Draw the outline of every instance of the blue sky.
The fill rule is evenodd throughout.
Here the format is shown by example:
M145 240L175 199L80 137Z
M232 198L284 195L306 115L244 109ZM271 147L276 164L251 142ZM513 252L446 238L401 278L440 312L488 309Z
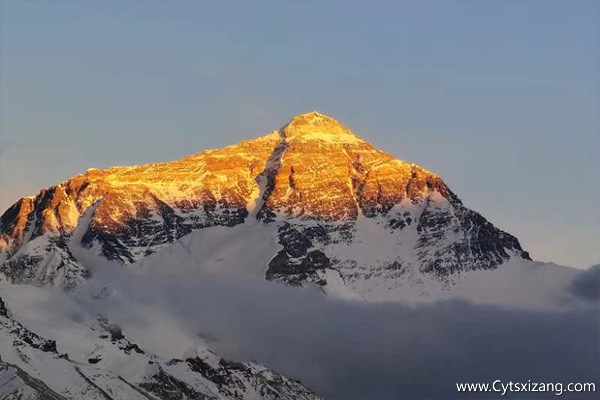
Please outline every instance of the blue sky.
M384 151L439 173L465 203L500 227L516 235L534 258L582 267L600 262L600 3L595 1L492 1L371 2L327 1L262 2L124 1L1 1L0 10L0 207L2 211L19 198L83 172L88 168L166 161L262 135L283 125L294 115L316 109L332 116Z

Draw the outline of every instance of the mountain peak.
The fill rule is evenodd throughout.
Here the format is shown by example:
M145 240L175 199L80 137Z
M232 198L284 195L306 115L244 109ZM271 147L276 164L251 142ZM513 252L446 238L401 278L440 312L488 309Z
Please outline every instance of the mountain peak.
M301 114L296 116L287 124L278 131L285 138L289 140L310 141L315 140L332 143L355 143L363 141L338 121L327 115L321 113L317 111Z
M444 279L455 272L473 269L492 269L514 256L529 259L517 239L496 228L479 214L466 208L440 177L415 165L401 161L365 142L336 120L317 112L295 116L286 126L268 135L220 149L207 151L178 161L132 167L117 167L104 170L90 170L59 185L43 190L33 199L22 199L0 217L0 280L43 283L47 281L69 287L87 274L68 246L79 243L109 259L129 264L138 262L194 232L215 227L240 227L237 234L255 236L261 242L252 242L251 253L265 252L266 260L252 264L255 268L266 267L265 278L295 285L308 283L326 284L329 276L358 290L371 289L361 283L373 279L377 288L389 278L393 285L409 276L434 275ZM269 225L283 247L273 254L272 241L261 240ZM229 268L218 259L209 268ZM206 234L220 236L219 229Z
M317 111L312 111L312 112L300 114L294 117L291 121L297 121L295 120L303 121L310 124L317 125L324 121L331 122L339 124L335 119L325 114L321 113Z

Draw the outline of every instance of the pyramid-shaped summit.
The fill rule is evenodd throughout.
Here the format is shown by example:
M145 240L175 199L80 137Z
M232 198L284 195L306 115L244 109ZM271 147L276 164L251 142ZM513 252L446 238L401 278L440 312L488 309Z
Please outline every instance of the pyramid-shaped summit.
M290 122L280 129L281 134L290 140L314 140L327 141L331 143L355 143L362 140L355 135L346 127L334 119L324 114L315 111L309 113L297 115Z
M273 235L263 239L279 249L264 261L263 277L296 285L312 282L326 287L333 279L361 293L367 293L372 285L398 287L398 281L421 279L423 275L443 280L459 271L495 268L512 257L529 258L514 237L496 228L479 214L466 208L440 177L418 166L401 161L367 143L331 117L313 112L296 116L286 125L271 134L221 149L203 152L178 161L134 167L117 167L106 170L90 170L59 185L43 190L36 196L20 199L0 219L0 273L11 281L74 285L86 277L86 267L70 252L73 241L109 259L127 264L138 263L189 235L219 226L235 229L273 229Z
M286 126L291 125L307 125L315 127L320 126L327 126L331 129L336 130L340 127L346 129L343 125L333 118L325 114L321 113L317 111L307 113L299 114L292 118Z
M308 113L299 114L292 118L289 124L293 124L294 123L311 125L315 126L331 124L332 125L341 125L338 121L331 117L327 115L317 111L313 111Z

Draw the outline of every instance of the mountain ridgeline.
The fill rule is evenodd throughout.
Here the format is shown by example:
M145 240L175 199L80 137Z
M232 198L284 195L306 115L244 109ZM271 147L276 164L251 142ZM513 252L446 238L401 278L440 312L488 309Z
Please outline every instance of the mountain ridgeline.
M220 149L203 152L178 161L130 167L116 167L105 170L92 169L65 182L41 191L37 196L21 198L0 217L0 278L15 283L72 287L90 277L89 267L72 254L72 246L82 246L108 259L127 265L138 263L190 234L219 226L233 229L242 226L252 233L252 226L269 225L275 233L263 240L276 242L277 248L262 268L263 278L297 286L316 284L323 287L340 284L361 295L368 293L372 284L392 290L407 282L426 278L448 283L454 275L471 270L494 269L513 257L530 259L516 238L498 229L479 214L465 207L439 176L416 165L401 161L369 144L332 118L315 112L296 116L284 127L265 136Z

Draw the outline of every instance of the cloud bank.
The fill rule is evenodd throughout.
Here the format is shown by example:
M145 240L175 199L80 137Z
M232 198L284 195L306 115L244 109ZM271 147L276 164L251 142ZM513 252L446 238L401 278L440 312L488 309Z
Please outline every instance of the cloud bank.
M549 383L596 382L596 390L600 392L600 323L597 290L592 282L600 270L596 269L580 275L571 286L573 296L585 299L567 308L540 311L472 304L464 301L449 300L430 304L367 304L338 301L307 289L295 289L257 280L210 277L148 277L122 278L112 284L124 298L107 300L105 312L126 327L131 318L127 305L133 302L162 310L177 320L190 332L209 340L216 350L227 357L240 360L255 360L296 379L329 399L413 399L504 398L532 399L557 397L555 393L513 393L502 397L499 393L475 394L458 393L455 384L459 382L538 382ZM564 393L562 399L597 398L597 393Z

